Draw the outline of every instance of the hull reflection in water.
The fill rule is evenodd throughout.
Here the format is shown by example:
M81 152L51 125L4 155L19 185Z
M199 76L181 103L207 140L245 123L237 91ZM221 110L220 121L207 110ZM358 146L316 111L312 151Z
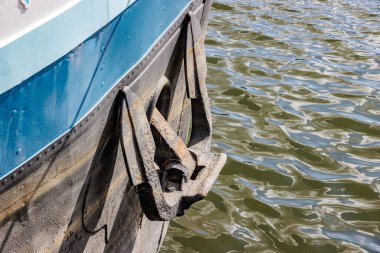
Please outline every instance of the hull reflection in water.
M16 22L0 34L1 83L5 83L0 90L0 215L0 252L158 252L170 220L183 213L195 202L206 196L226 161L226 155L210 153L211 139L211 115L206 86L206 64L203 43L211 2L198 0L160 1L139 0L133 1L69 1L63 6L52 4L44 7L42 1L23 2L22 13L15 18L11 4L0 12ZM92 22L82 22L87 16ZM40 42L44 42L42 51Z

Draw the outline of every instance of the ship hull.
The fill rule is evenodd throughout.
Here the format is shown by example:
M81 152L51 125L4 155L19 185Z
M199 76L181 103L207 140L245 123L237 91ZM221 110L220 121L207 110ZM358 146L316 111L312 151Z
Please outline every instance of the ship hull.
M187 5L154 44L131 69L120 69L121 76L111 72L107 75L115 75L117 80L113 85L90 104L75 108L76 112L84 111L80 116L76 115L73 123L62 128L66 121L60 124L62 135L56 134L54 139L33 155L22 160L18 166L14 166L17 162L4 162L10 169L4 173L0 183L0 252L157 252L164 238L168 225L168 221L154 221L147 218L142 209L137 189L130 181L120 144L120 134L118 130L118 103L121 89L127 85L138 95L146 107L158 96L155 87L162 76L172 75L178 84L185 86L185 77L183 49L184 22L187 14L192 10L201 21L204 33L211 2L194 1ZM27 90L51 70L55 72L61 63L56 62L33 77L26 83L7 92L5 101L24 89ZM174 126L183 113L178 111L169 122ZM113 68L124 65L116 63ZM92 96L89 92L89 88L85 96ZM41 140L36 140L36 145L40 144ZM127 38L124 46L128 46ZM59 130L51 129L52 133ZM70 54L76 54L74 49ZM91 109L85 111L86 106Z

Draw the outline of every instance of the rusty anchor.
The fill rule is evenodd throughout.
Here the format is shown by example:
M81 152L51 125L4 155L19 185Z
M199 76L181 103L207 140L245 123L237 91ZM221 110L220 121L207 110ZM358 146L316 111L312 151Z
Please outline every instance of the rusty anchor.
M122 89L119 120L120 141L124 160L127 168L131 184L136 187L143 211L150 220L169 220L184 213L192 204L206 196L219 174L226 161L226 155L210 153L212 127L211 123L212 119L205 80L206 74L206 66L202 32L199 22L193 14L189 12L186 26L187 32L185 43L185 70L187 97L191 104L191 130L188 143L183 140L171 126L159 110L155 106L149 113L145 110L142 100L127 86ZM161 154L160 162L156 162L158 155L157 144L165 149ZM165 81L158 85L161 90L169 81L164 77Z

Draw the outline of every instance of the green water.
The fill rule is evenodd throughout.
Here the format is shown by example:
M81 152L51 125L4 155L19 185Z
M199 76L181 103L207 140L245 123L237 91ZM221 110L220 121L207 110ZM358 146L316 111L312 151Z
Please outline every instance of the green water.
M304 1L254 0L219 0L214 2L206 41L208 67L208 84L214 119L214 151L227 153L229 159L213 189L205 200L196 204L182 217L172 221L161 252L380 252L380 30L380 0L312 0Z

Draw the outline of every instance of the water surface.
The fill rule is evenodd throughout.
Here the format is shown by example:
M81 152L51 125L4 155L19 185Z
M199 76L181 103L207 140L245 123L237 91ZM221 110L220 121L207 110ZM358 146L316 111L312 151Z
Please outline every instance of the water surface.
M216 0L213 5L207 40L208 83L214 119L214 151L227 153L229 159L212 191L205 200L194 205L185 216L172 221L161 252L380 252L380 27L380 2L376 0L297 1L263 0Z

